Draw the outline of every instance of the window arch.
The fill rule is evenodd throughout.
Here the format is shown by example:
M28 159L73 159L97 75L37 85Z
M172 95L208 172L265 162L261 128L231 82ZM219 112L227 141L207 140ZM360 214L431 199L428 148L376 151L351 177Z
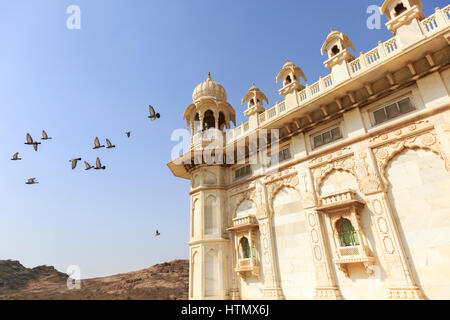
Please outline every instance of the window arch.
M408 9L402 4L404 3L400 3L394 8L395 14L395 16L399 16L402 13Z
M196 113L194 120L194 132L197 133L201 131L202 129L202 123L201 125L200 120L199 113Z
M333 56L339 53L340 51L339 47L336 45L334 46L333 46L332 50L331 48L332 56Z
M204 212L205 216L205 235L212 235L217 233L218 231L218 221L216 214L217 214L216 207L216 198L213 196L209 196L206 200L206 204Z
M226 123L227 124L225 116L223 112L219 112L219 127L218 129L222 131L223 131L223 128L226 127Z
M214 112L210 110L207 110L204 115L204 117L203 130L207 130L211 128L215 128L215 121Z
M241 238L240 243L242 255L243 260L244 259L250 259L251 257L251 251L248 239L246 237L242 237L244 238Z
M291 77L288 75L286 78L286 82L285 80L286 85L290 84L292 81Z
M356 232L350 220L342 218L338 221L337 225L340 242L341 246L343 247L354 246L359 245L359 240Z

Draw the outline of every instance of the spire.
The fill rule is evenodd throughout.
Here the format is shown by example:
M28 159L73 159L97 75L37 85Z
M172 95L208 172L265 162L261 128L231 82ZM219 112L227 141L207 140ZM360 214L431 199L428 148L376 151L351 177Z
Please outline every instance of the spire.
M207 80L212 80L211 75L210 71L209 73L208 71L208 76Z

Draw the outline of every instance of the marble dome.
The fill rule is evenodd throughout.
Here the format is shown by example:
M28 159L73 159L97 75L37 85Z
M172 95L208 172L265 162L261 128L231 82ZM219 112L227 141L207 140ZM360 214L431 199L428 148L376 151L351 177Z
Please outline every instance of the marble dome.
M194 102L199 101L203 99L214 99L225 102L227 101L227 95L225 90L222 85L217 82L212 80L209 72L207 80L199 84L194 90L192 98Z

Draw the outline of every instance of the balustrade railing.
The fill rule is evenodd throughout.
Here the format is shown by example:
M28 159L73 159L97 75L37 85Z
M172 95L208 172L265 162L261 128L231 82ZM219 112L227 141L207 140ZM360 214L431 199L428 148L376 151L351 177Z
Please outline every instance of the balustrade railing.
M438 26L436 18L436 13L428 18L422 21L423 30L425 33L429 33L437 30Z
M360 56L348 63L348 69L350 77L358 76L358 74L375 66L387 59L401 52L401 44L396 36L384 42L380 42L377 47L366 53L361 53ZM420 22L422 33L426 36L444 28L450 23L450 4L443 9L436 9L435 13ZM300 106L304 105L310 100L323 94L327 91L333 88L336 84L333 79L332 73L310 86L308 84L304 89L297 93ZM267 110L259 115L259 123L262 124L271 121L282 113L286 111L286 105L282 102ZM236 127L234 137L239 136L242 132L241 128Z

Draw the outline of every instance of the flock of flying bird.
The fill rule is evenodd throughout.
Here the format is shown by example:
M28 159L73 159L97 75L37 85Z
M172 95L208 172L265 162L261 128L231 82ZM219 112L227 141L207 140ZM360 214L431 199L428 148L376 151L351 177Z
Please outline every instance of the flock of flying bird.
M106 166L102 165L101 161L99 157L97 157L95 167L90 165L87 161L84 161L86 171L91 169L98 170L105 170ZM42 143L33 140L32 136L27 132L25 145L32 145L35 151L38 151L38 146ZM148 118L152 121L160 118L160 114L155 112L154 108L150 104L149 109L150 116L149 114ZM105 145L101 145L98 137L96 137L94 141L94 150L105 148ZM77 158L69 161L73 170L77 167L77 163L83 159L81 158ZM52 138L48 136L47 132L43 129L41 141L51 140ZM24 184L31 185L40 183L34 178L29 178ZM112 149L117 146L113 145L109 139L106 139L106 149ZM11 159L13 161L19 161L23 159L19 157L19 152L16 152ZM130 138L131 136L131 132L126 132L127 137ZM156 236L159 236L160 234L158 230L156 230Z

